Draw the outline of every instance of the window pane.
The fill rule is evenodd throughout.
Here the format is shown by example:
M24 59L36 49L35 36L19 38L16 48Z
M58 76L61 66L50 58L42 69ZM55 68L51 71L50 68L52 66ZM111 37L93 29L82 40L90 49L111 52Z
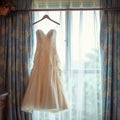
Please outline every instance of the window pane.
M45 34L51 29L55 29L57 32L56 45L61 64L61 68L63 72L64 81L63 81L67 92L67 96L69 101L70 107L67 111L63 112L59 112L55 114L52 114L48 112L34 111L33 114L33 118L36 120L92 120L93 118L96 120L102 120L102 97L101 86L102 88L100 72L101 71L100 64L100 53L99 48L100 50L99 41L99 28L100 24L99 11L73 11L71 12L47 12L47 13L50 17L51 18L58 22L60 22L60 26L57 25L46 19L34 25L35 30L34 32L39 29L43 30ZM36 12L35 15L35 20L33 21L36 21L42 18L46 13L44 12ZM36 36L34 38L36 41ZM35 32L34 35L36 35Z

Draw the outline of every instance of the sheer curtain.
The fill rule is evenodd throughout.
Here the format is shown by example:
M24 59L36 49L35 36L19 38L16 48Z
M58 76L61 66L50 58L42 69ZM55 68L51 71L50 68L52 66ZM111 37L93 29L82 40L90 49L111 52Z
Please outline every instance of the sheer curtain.
M100 71L101 71L100 64L100 56L99 35L99 26L100 24L99 11L86 11L82 12L80 11L62 12L59 11L55 12L35 12L34 15L34 21L36 21L40 19L46 14L47 14L53 19L58 22L60 22L60 26L59 26L54 23L53 23L46 19L34 25L34 41L36 41L36 31L38 29L42 29L47 35L47 32L51 29L56 29L57 33L57 35L56 44L58 53L61 63L61 68L63 72L64 81L64 85L66 89L69 104L69 108L68 110L64 112L52 113L47 112L35 111L33 113L33 120L93 120L91 119L98 120L102 120L102 91ZM36 42L35 43L34 51L36 48Z

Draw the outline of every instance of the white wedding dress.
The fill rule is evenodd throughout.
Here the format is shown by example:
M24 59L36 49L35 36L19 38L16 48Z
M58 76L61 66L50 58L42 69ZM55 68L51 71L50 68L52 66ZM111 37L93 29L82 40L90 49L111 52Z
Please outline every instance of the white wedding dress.
M68 104L66 98L65 92L63 88L62 80L62 76L59 64L59 60L56 48L56 30L52 29L46 34L46 36L42 30L37 30L36 34L37 38L37 46L35 55L34 59L34 63L33 67L31 71L29 83L22 103L22 111L28 112L32 112L34 110L40 110L54 112L60 111L68 109Z

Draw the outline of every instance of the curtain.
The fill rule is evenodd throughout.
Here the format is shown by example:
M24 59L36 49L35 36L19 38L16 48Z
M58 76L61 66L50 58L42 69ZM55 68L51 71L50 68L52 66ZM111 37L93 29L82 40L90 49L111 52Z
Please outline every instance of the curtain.
M101 21L100 40L101 52L102 72L103 96L103 120L119 120L120 118L120 61L119 63L120 59L120 11L101 11ZM120 1L118 0L107 0L103 1L101 0L102 6L109 7L120 7Z
M84 7L82 8L86 7L84 8L95 7L99 7L99 0L90 0L92 1L86 0L56 0L58 1L54 0L43 0L45 1L41 0L34 0L33 4L33 8L36 8L43 9L41 8L45 9L49 8L50 10L50 8L55 9L59 9L60 8L64 9L71 8L77 8Z
M32 17L31 13L25 12L26 13L14 12L13 13L9 13L7 16L0 16L0 71L1 71L0 75L0 79L1 79L4 81L6 90L8 91L7 106L7 116L8 120L31 120L31 115L27 114L21 112L21 104L25 91L28 81L29 74L30 68L30 63L32 56L33 41L32 36ZM19 9L24 8L30 8L31 4L31 1L24 0L16 1L18 0L14 1L14 2Z
M56 29L57 33L56 43L58 54L60 58L61 66L62 71L64 80L63 82L66 90L66 95L68 99L69 105L69 109L64 112L53 113L38 111L34 111L32 116L34 120L92 120L94 117L94 120L102 120L102 90L101 77L100 70L101 72L100 62L99 29L100 21L99 15L99 11L89 11L83 12L81 11L61 12L57 11L59 12L35 12L34 15L34 21L38 21L40 19L46 14L47 14L54 20L60 23L60 26L57 25L46 19L34 25L34 36L35 34L37 29L42 29L47 35L47 32L51 29ZM34 38L36 42L36 36L35 36L34 37Z

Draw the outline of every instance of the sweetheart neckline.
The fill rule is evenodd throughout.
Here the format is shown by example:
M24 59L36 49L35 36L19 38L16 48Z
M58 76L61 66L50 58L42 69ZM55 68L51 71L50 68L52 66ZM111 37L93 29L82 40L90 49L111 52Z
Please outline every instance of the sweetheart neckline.
M56 33L56 30L54 29L50 29L46 34L42 29L38 29L36 32L38 31L42 33L44 36L48 36L51 31L55 31Z

